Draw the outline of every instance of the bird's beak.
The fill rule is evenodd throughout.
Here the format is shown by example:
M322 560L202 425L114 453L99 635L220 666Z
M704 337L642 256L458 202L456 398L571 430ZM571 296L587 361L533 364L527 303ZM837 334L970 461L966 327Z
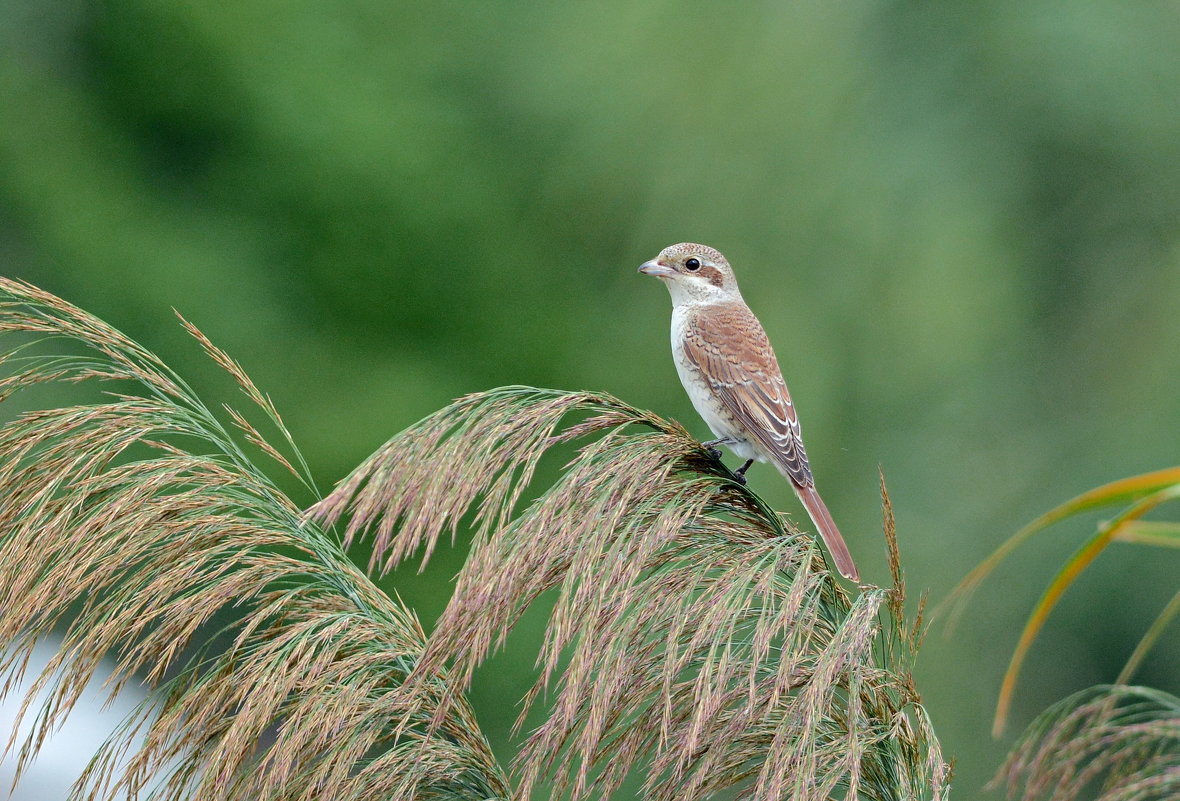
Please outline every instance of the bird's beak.
M660 278L675 276L675 271L671 268L653 259L642 264L637 270L641 273Z

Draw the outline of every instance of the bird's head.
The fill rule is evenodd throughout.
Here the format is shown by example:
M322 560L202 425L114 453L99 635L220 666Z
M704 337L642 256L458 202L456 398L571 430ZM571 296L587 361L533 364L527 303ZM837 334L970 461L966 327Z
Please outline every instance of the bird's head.
M711 247L692 243L681 243L664 248L656 258L646 262L639 267L639 272L659 278L664 281L670 292L674 306L686 303L710 303L727 302L741 299L734 273L726 258L719 252Z

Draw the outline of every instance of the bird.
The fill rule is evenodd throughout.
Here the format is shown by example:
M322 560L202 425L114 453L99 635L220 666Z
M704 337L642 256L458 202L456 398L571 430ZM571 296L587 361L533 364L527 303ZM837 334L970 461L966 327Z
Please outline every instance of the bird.
M677 373L696 411L703 418L716 439L702 444L717 459L721 455L715 446L724 445L747 462L734 473L740 483L745 484L745 473L754 461L772 463L788 480L822 537L839 572L846 578L858 582L859 574L850 553L824 501L818 493L802 439L800 423L775 354L762 325L741 296L732 266L720 252L702 244L680 243L664 248L657 257L642 264L638 272L663 280L672 299L671 343Z

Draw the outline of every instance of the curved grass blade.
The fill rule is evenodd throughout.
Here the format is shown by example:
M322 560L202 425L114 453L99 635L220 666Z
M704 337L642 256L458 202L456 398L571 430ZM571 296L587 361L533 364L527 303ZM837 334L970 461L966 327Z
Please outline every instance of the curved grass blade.
M1155 619L1134 650L1116 680L1116 684L1128 684L1131 678L1147 654L1157 641L1170 622L1180 613L1180 591L1178 591Z
M1018 531L964 577L939 606L949 608L947 631L953 630L967 602L982 581L1019 546L1036 533L1059 521L1088 510L1126 503L1180 484L1180 467L1174 467L1117 480L1088 491L1046 512Z
M1120 541L1133 544L1140 544L1161 547L1180 547L1180 523L1168 521L1148 521L1140 520L1131 522L1123 528L1118 537Z
M999 696L993 726L993 736L999 737L1005 726L1015 687L1023 661L1053 608L1069 586L1120 533L1124 527L1165 502L1180 497L1180 485L1171 484L1134 504L1112 520L1100 526L1098 532L1092 537L1072 556L1055 576L1027 620L1004 677Z

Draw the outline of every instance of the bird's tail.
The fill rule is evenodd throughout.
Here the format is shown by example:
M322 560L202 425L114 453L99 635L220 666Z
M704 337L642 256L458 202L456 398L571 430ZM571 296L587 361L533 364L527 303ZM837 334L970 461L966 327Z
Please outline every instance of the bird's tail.
M853 581L859 581L859 574L849 551L826 505L814 487L794 485L797 495L805 507L823 539L839 572L846 578Z

